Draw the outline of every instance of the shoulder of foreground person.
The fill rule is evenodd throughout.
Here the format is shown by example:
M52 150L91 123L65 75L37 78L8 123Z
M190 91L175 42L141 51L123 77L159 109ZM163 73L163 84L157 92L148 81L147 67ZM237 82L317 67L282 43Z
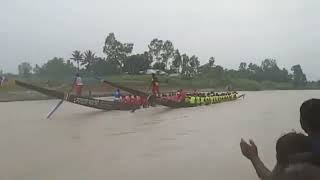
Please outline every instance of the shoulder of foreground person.
M263 178L263 180L319 180L320 178L320 167L309 164L297 164L293 165L290 165L287 169L286 167L285 171L277 176L270 177L266 178Z

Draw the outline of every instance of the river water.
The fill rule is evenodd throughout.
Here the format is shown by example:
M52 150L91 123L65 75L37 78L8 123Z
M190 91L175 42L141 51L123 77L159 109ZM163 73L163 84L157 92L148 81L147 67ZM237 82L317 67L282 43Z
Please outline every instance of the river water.
M171 109L160 107L139 110L134 113L119 111L105 112L68 103L64 103L49 121L45 119L47 113L59 100L0 103L0 180L22 180L96 180L100 179L139 180L162 180L166 179L189 180L225 180L241 179L252 180L258 179L249 161L242 157L239 147L240 138L253 138L258 146L261 157L271 169L275 162L275 142L279 136L294 129L300 132L299 117L299 107L304 100L314 97L320 98L320 91L264 91L260 92L248 92L245 99L216 105L179 109Z

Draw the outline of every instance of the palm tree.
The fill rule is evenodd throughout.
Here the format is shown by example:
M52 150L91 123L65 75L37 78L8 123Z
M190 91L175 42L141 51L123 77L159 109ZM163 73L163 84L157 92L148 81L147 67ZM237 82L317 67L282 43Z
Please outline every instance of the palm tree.
M88 50L84 52L84 57L82 63L81 61L81 65L85 65L87 71L89 71L92 65L96 61L97 57L95 56L95 52L94 54L91 50Z
M83 61L83 55L80 51L76 50L74 50L72 55L73 57L71 58L69 58L77 63L78 72L80 69L80 62Z

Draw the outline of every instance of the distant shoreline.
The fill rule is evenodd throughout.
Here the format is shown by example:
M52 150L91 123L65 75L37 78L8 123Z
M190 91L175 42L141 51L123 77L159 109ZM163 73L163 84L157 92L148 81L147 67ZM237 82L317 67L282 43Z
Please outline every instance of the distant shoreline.
M192 91L195 89L208 92L210 91L221 92L225 92L228 85L216 83L210 79L184 80L177 78L173 78L169 79L165 76L158 76L161 83L160 91L165 93L170 92L176 92L176 90L182 88L187 91ZM0 87L0 102L26 101L43 100L54 99L56 98L49 97L34 91L28 90L15 85L14 80L16 78L11 78L4 86ZM243 79L232 80L231 86L234 91L258 91L281 90L318 90L317 87L294 88L291 84L271 82L267 81L258 83L257 82ZM149 88L150 76L142 75L120 75L118 76L110 76L106 77L109 81L116 82L122 85L146 92L151 93ZM102 97L113 96L115 88L105 84L101 84L97 79L83 78L86 85L83 90L83 95L88 96L90 90L93 97ZM70 90L70 82L61 80L51 81L50 88L63 92L66 92ZM34 78L29 79L17 78L23 81L43 87L49 88L45 78Z
M28 90L24 90L26 91L21 91L13 93L8 93L10 92L4 93L5 92L0 92L0 103L10 102L36 101L45 100L49 100L58 99L54 97L51 97L41 94L40 93ZM250 92L269 91L306 91L314 90L319 91L319 89L295 89L283 90L275 89L273 90L268 90L250 91ZM113 96L113 92L108 92L108 91L104 93L94 93L93 92L92 97L96 98L103 97L109 97ZM201 91L207 91L210 89L201 89L203 90L198 89ZM123 95L126 95L130 93L123 92ZM173 91L162 91L165 93L171 92ZM85 97L87 94L88 96L88 92L84 92Z

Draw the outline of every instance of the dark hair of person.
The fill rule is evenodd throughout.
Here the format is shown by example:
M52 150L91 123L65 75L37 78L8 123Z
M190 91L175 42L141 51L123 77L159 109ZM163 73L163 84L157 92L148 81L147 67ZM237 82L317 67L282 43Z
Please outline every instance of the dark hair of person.
M300 121L302 129L309 135L315 133L320 133L320 99L310 99L302 103L300 110Z
M301 133L292 132L284 135L280 137L277 141L276 145L276 149L277 155L276 155L278 163L282 165L283 167L287 167L289 164L289 157L295 154L307 152L311 152L312 148L311 143L308 137Z

